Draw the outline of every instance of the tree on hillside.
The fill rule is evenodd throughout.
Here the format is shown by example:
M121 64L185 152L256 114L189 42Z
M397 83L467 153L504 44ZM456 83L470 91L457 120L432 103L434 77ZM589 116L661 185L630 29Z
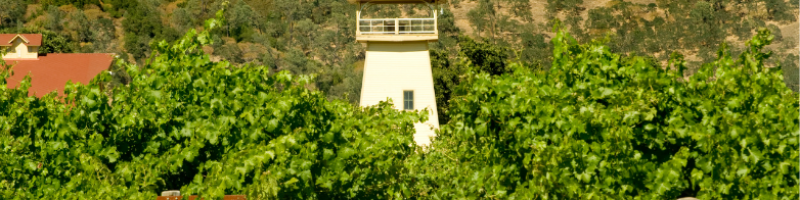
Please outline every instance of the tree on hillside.
M548 0L547 2L547 6L546 6L548 13L555 14L560 12L565 11L569 13L573 13L576 11L581 9L581 4L583 4L583 0Z
M390 18L401 17L404 13L400 6L389 4L372 4L361 12L362 18Z
M27 5L19 0L0 0L0 29L5 28L16 27L17 23L24 22L23 17L26 11Z
M258 19L257 21L262 21L266 20L266 16L271 12L272 12L275 5L275 0L245 0L246 4L251 7L251 8L255 14L256 15L252 16ZM263 29L259 27L260 31L261 30Z
M310 9L307 10L301 9L303 5L302 2L294 0L275 0L275 4L277 9L274 11L280 12L285 20L285 22L288 26L287 33L288 31L288 36L292 37L294 34L294 25L295 20L301 19L309 15L302 15L306 12L310 10ZM291 37L290 40L294 40Z
M163 25L161 23L160 17L160 13L156 9L151 7L146 4L138 4L136 8L127 10L127 13L122 23L124 31L128 33L133 33L136 35L145 35L149 37L155 37L161 33Z
M62 31L63 26L62 25L62 21L64 17L64 13L60 10L59 10L57 6L51 5L47 7L46 13L47 19L45 23L45 28L49 30L49 31L58 32Z
M185 32L191 28L195 25L195 16L193 16L191 12L186 8L179 7L174 10L173 11L170 20L170 24L179 32Z
M512 12L515 16L521 18L524 22L529 23L529 24L534 22L533 15L531 7L531 1L527 0L505 0L509 5Z
M509 49L488 43L484 42L478 42L466 37L462 37L462 40L459 44L461 50L461 54L468 59L475 66L478 71L485 72L492 75L499 75L508 72L511 70L506 68L506 62L509 58Z
M311 51L309 56L316 57L324 64L329 65L343 64L343 56L339 54L341 54L342 45L339 43L340 37L338 33L332 30L319 30L314 33L309 33L310 46L306 50ZM311 29L318 25L314 25L308 24L306 28Z
M588 36L585 32L584 28L582 28L580 22L584 21L581 15L581 11L585 9L583 6L583 0L547 0L547 14L551 19L555 18L561 14L565 15L565 23L570 29L571 33L575 34L576 38L581 40L586 38ZM552 26L551 21L548 21L548 24Z
M123 17L127 10L136 8L138 5L139 0L104 0L102 5L101 3L101 5L104 11L108 12L113 18Z
M48 6L52 5L56 6L69 5L73 5L81 10L84 6L89 5L98 5L100 4L100 0L39 0L39 3L44 6Z
M456 58L461 60L456 60L448 55L449 53L445 50L437 50L433 49L430 52L432 71L432 75L434 83L434 89L439 123L445 124L450 120L448 113L450 100L452 99L455 88L460 84L461 76L467 71L465 63L467 61L462 57Z
M714 13L715 13L714 9L711 4L703 1L700 1L695 4L690 12L690 18L692 21L692 30L696 31L692 36L693 42L703 44L703 46L709 46L707 45L717 44L721 38L723 34L719 29L718 19L716 19Z
M75 31L75 40L81 42L88 42L92 40L92 29L95 28L95 29L100 27L93 27L91 22L86 16L82 10L77 10L70 14L69 28L73 31Z
M548 52L552 52L551 44L545 42L546 34L534 34L530 32L525 32L520 35L522 39L522 49L519 53L519 59L522 61L539 69L549 69L551 62L551 57Z
M131 54L138 63L148 56L149 48L151 40L172 42L178 38L179 34L175 28L162 24L161 16L163 13L157 8L158 4L158 0L150 3L144 2L137 3L135 8L131 8L126 10L125 18L122 22L123 28L125 32L125 43L124 47L127 52Z
M77 49L77 45L67 37L61 35L55 32L47 30L36 32L43 35L42 41L42 45L39 49L39 53L72 53Z
M132 32L127 32L124 38L124 47L127 53L131 55L137 64L143 64L144 59L148 55L150 51L149 44L151 39L149 35L138 35Z
M724 40L725 33L722 29L722 24L718 22L722 20L716 17L715 13L717 13L711 3L700 1L694 4L694 5L689 13L689 19L692 23L689 27L692 32L691 36L687 38L691 47L695 47L699 49L698 53L700 57L704 59L705 62L710 61L713 57L717 48L718 44Z
M508 45L506 38L517 30L514 28L520 23L516 20L511 18L511 16L505 14L499 10L502 2L489 0L478 0L478 6L467 13L469 20L474 27L479 37L483 37L494 44Z
M253 24L255 21L255 14L250 6L246 4L243 0L239 0L229 5L229 11L225 13L225 29L227 37L231 37L236 38L237 41L252 40L253 28Z
M787 4L785 0L764 0L764 6L766 7L768 16L774 20L781 21L789 21L793 22L797 20L797 13L791 11L798 8L795 6L793 7ZM796 0L789 0L789 2L794 2L793 5L798 5Z
M116 39L115 31L116 27L114 25L112 20L107 18L102 17L92 22L91 36L92 40L93 48L95 52L112 52L115 45L113 40Z
M606 7L599 7L601 8L592 9L588 11L588 18L586 21L586 28L601 29L609 29L615 26L617 22L615 17L613 14L614 9Z
M287 70L295 74L308 74L312 73L317 72L317 67L314 61L306 57L304 53L299 49L292 49L285 53L286 55L282 57L281 65L278 70Z
M750 16L742 19L741 19L740 23L733 25L732 29L732 33L738 37L742 38L751 37L752 35L752 30L756 29L758 27L762 27L766 25L763 21L758 18Z
M430 44L429 46L432 52L440 50L444 50L448 58L455 58L458 54L458 44L459 38L462 34L461 30L455 24L455 20L454 15L450 9L444 7L442 14L439 15L438 23L437 31L438 29L439 39L435 42Z
M214 54L217 55L221 56L223 59L235 64L240 64L244 63L243 54L243 52L239 47L236 42L228 42L223 45L219 46L219 47L214 49Z

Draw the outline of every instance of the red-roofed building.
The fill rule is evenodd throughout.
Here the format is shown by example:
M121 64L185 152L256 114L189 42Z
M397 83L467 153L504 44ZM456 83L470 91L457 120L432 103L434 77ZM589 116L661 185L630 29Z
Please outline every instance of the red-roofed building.
M2 59L35 59L38 54L38 50L42 43L42 34L0 34L0 50L4 50L6 53L2 55Z
M38 48L42 42L42 34L0 34L0 48L11 49L14 51L7 51L2 57L6 64L12 66L13 75L7 78L7 87L12 88L17 87L22 79L27 75L31 76L31 86L29 89L29 95L40 97L55 90L63 91L64 87L68 81L77 82L84 84L88 84L95 76L104 70L108 70L114 59L114 54L106 53L62 53L38 54Z

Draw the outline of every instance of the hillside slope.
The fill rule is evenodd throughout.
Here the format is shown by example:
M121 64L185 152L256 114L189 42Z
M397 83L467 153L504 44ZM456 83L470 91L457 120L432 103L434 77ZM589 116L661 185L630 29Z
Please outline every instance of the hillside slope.
M466 36L504 52L502 59L512 60L519 59L534 66L546 68L550 63L550 38L554 37L553 26L556 19L580 41L601 40L606 42L612 51L628 55L646 55L663 65L673 52L683 54L689 63L688 77L703 63L715 59L719 44L726 42L735 54L744 51L744 42L752 36L758 28L769 28L776 37L775 43L766 48L776 52L769 65L779 62L785 67L787 83L797 91L797 69L800 50L798 34L798 2L788 0L718 1L654 0L450 0L440 18L441 41L432 45L434 51L443 51L442 58L453 59L464 54L459 53L466 40L458 35ZM245 0L230 0L225 15L228 24L222 29L214 32L214 45L202 48L216 60L226 60L235 64L251 63L270 66L274 71L287 70L301 74L312 73L320 75L313 87L324 91L332 98L347 98L353 101L357 100L360 89L363 60L363 45L354 42L355 7L344 0L269 0L265 1ZM147 0L125 1L118 0L94 1L90 0L36 1L0 0L6 7L0 14L0 27L3 32L46 32L53 42L49 44L55 52L100 52L117 53L130 62L143 64L150 55L149 44L154 41L172 41L191 28L202 29L202 21L224 6L222 0ZM425 14L420 7L402 6L374 6L365 13L413 15Z

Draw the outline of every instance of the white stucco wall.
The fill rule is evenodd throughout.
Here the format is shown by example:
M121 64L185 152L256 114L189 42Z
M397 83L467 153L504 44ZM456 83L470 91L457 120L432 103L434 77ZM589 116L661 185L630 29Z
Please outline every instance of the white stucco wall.
M439 125L433 83L428 46L426 41L420 42L367 42L367 48L360 102L361 106L375 105L390 98L398 110L403 109L403 91L414 90L414 108L418 110L428 108L430 113L428 122L414 124L417 132L414 136L415 142L419 145L429 145L431 137L435 137L434 129L438 129Z

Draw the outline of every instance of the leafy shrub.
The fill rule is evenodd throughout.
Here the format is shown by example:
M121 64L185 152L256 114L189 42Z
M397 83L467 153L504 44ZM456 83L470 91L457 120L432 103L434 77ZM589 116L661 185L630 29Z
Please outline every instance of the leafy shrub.
M234 67L228 62L211 62L200 48L211 41L208 31L218 27L218 20L210 20L202 33L190 31L173 45L162 41L154 45L155 56L143 68L122 62L131 80L127 85L114 88L111 96L102 91L110 77L104 72L88 85L68 84L62 93L52 93L40 98L26 96L31 78L26 78L18 88L8 88L5 81L10 71L4 66L0 72L0 108L7 112L0 112L0 199L66 198L71 199L154 199L158 192L169 189L181 189L184 194L199 194L206 197L220 197L224 194L247 194L252 198L295 198L304 199L385 198L387 191L398 191L396 178L404 173L404 158L415 151L412 140L413 122L425 118L421 113L398 112L388 103L366 108L354 107L345 102L327 100L323 93L308 90L305 86L313 79L309 76L294 76L285 71L270 75L267 67Z
M448 111L451 120L442 128L429 153L408 160L413 173L407 175L408 197L432 199L674 199L685 196L693 196L703 199L791 199L798 198L798 109L798 97L782 81L782 72L776 68L766 68L763 64L772 54L760 51L773 40L768 31L762 30L748 44L749 48L735 60L723 47L715 61L706 64L688 80L683 78L684 63L680 55L674 53L666 69L647 59L638 57L623 59L598 42L581 45L562 31L554 38L553 67L549 72L532 72L515 63L510 66L514 73L493 75L472 68L455 92Z

